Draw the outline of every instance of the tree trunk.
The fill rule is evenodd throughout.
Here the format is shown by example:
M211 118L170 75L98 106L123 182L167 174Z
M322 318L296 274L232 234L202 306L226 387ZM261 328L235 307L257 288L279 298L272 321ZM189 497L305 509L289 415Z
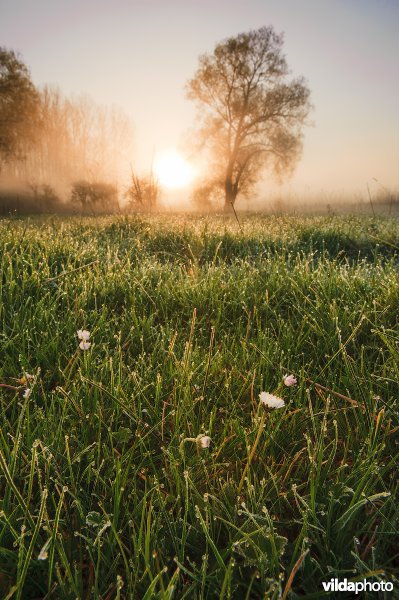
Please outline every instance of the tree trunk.
M236 187L233 183L231 177L226 177L225 182L225 195L224 212L229 213L233 212L233 208L237 195L237 190L234 188Z

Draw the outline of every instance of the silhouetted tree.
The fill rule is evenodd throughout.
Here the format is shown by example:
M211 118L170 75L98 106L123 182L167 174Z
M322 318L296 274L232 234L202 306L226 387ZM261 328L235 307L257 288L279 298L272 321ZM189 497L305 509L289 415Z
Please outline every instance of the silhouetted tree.
M36 126L35 122L38 115L38 94L31 80L28 68L17 56L13 51L0 46L0 171L3 164L15 159L23 158L24 150L29 142L33 139Z
M187 85L188 97L198 102L201 110L201 138L211 151L214 166L220 181L224 188L225 208L231 208L240 192L248 192L257 181L263 167L271 167L280 175L290 170L299 157L302 146L301 130L310 107L309 99L310 93L303 77L288 80L289 70L282 51L283 37L270 26L237 35L217 44L212 54L202 55L199 59L199 67L194 77Z
M71 195L71 204L80 207L83 212L90 211L94 213L101 212L115 212L119 210L119 206L116 187L111 184L100 182L91 183L86 181L78 181L73 184Z

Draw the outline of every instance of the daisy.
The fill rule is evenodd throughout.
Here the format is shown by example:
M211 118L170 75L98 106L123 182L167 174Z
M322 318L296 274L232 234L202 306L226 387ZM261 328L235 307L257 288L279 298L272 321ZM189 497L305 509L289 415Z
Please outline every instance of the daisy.
M86 330L81 330L81 329L77 331L77 335L80 341L81 340L87 342L90 338L90 332Z
M91 344L90 342L83 340L79 343L80 350L88 350L90 348Z
M209 448L211 442L211 438L208 436L199 436L197 439L197 444L198 444L200 448Z
M293 386L297 384L297 380L295 376L293 374L289 375L288 374L283 377L283 379L284 385L288 387Z
M259 396L260 402L266 406L266 407L273 408L281 408L285 406L285 403L283 399L276 396L267 392L261 392Z

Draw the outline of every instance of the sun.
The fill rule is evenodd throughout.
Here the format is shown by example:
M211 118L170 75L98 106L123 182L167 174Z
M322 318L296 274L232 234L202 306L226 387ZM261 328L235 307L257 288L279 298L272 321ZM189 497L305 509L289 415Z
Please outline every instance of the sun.
M154 163L154 170L161 186L173 189L182 188L189 185L194 178L195 174L193 167L174 149L168 149L159 154Z

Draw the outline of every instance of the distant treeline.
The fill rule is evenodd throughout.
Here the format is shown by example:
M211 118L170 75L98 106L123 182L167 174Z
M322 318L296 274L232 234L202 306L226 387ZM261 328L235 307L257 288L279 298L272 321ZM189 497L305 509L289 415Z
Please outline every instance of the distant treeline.
M4 216L38 214L62 214L66 215L83 214L88 215L146 213L165 210L157 202L159 190L149 179L132 176L133 184L119 194L117 188L111 184L100 182L93 183L81 180L71 185L66 198L60 198L52 187L48 185L33 186L29 189L27 188L0 190L0 215ZM353 213L359 214L399 216L399 194L380 191L370 198L355 195L350 198L323 196L316 198L308 198L274 195L256 202L240 203L240 212L250 213L254 212L277 215L335 215ZM203 214L213 214L221 211L215 206L202 206L198 204L191 207L194 211ZM180 210L176 207L176 213Z
M128 117L119 109L100 106L86 96L67 97L57 88L46 86L40 90L32 83L28 68L13 51L0 47L0 209L3 213L9 209L29 211L39 208L45 210L63 208L62 201L88 209L91 205L95 211L101 207L107 198L110 202L109 210L114 210L116 206L114 190L129 166L133 143L133 129ZM84 186L77 191L82 181Z
M117 181L121 174L121 164L129 164L128 158L132 143L132 128L127 117L115 107L110 109L99 106L88 97L66 98L58 89L46 87L38 93L37 110L25 136L20 139L18 153L11 157L2 165L1 176L3 180L16 180L32 185L50 185L61 191L72 181L82 179Z

